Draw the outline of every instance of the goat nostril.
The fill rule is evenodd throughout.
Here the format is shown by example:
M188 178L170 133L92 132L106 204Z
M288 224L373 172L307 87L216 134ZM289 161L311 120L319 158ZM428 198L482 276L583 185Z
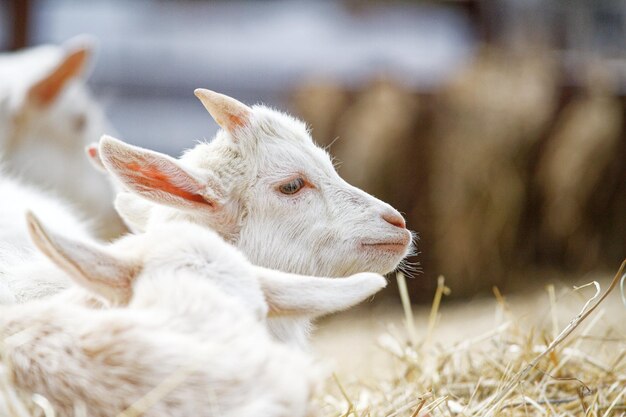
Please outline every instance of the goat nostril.
M382 215L383 220L384 220L388 223L399 228L405 229L406 228L406 224L404 219L401 215L393 213L386 213Z

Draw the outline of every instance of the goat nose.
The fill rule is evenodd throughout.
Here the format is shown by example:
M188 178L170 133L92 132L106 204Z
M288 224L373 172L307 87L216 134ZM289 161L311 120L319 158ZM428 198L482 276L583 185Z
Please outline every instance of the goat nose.
M387 212L382 215L383 220L384 220L388 223L399 228L405 229L406 228L406 224L404 219L399 213L395 212Z

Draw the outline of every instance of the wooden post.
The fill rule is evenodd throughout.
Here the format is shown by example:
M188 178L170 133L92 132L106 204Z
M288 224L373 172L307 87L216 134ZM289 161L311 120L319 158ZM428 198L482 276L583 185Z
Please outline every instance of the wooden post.
M9 13L11 17L11 24L12 32L10 41L8 45L10 50L15 50L23 48L28 45L29 37L29 21L31 0L10 0L9 5Z

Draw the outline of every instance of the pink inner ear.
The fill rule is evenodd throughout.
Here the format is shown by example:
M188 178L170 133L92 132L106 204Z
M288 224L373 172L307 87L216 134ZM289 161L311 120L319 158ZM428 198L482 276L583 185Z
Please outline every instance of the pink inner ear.
M202 195L188 191L178 186L171 178L171 177L162 171L156 166L143 159L144 163L130 162L125 165L127 170L138 174L133 178L133 182L147 189L158 190L169 194L174 195L191 202L213 206L213 204L205 199Z
M48 105L55 99L68 81L78 75L82 69L88 55L88 51L81 49L70 54L65 59L54 71L45 78L32 86L29 92L29 97L35 100L42 105Z
M245 118L235 114L231 114L227 117L229 118L229 125L231 129L237 127L241 127L245 125L246 124L246 120Z

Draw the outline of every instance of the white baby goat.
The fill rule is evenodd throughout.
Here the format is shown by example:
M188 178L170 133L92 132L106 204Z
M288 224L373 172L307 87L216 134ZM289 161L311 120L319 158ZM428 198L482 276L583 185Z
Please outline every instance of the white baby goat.
M84 154L84 147L110 128L101 107L92 99L82 76L92 53L91 41L83 37L71 40L63 46L49 45L26 49L18 52L0 54L0 157L8 171L41 188L53 190L61 196L77 204L79 208L102 223L119 221L112 207L113 196L110 185L102 174L93 170ZM118 233L121 225L113 223L102 227L103 234L110 235Z
M5 174L0 167L0 253L0 304L9 304L43 297L60 291L68 286L70 282L65 273L59 270L46 258L36 251L28 237L28 233L24 219L25 212L32 207L37 207L42 214L42 219L56 230L81 239L87 238L90 234L89 225L68 205L61 199L51 193L42 191L35 187L28 185Z
M203 143L188 151L178 160L162 154L126 144L108 136L100 140L99 155L103 164L128 191L118 194L115 207L132 229L141 231L166 221L184 219L212 228L243 251L253 264L300 274L327 276L343 276L362 271L391 272L410 251L412 234L406 229L403 217L389 205L348 184L339 177L328 154L314 144L304 124L287 115L263 106L249 107L231 98L211 91L199 89L196 94L222 129L210 143ZM306 343L309 326L308 319L273 319L270 325L281 340L302 344Z
M71 239L47 231L30 215L29 226L36 245L81 285L116 305L128 307L97 310L67 304L59 297L4 308L0 317L0 328L4 341L4 354L11 365L13 379L19 388L44 395L62 416L72 416L76 401L83 402L90 416L113 416L130 407L146 410L144 416L305 416L314 378L307 356L270 341L262 323L266 314L319 315L319 297L327 298L336 308L344 308L374 293L386 284L380 275L364 273L347 278L331 279L296 276L253 266L234 248L208 229L184 222L160 225L141 235L130 235L107 247Z

